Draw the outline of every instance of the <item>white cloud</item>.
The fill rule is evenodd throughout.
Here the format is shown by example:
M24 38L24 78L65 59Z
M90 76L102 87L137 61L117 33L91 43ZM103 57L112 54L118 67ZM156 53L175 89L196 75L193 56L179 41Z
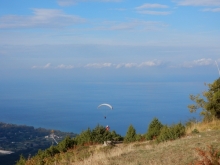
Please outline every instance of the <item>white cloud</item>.
M108 9L110 10L121 11L125 11L129 9L123 8L115 8L113 9Z
M140 6L135 8L137 12L138 13L142 14L157 15L168 15L172 13L170 11L166 11L162 10L162 12L161 9L169 8L169 6L160 4L151 4L148 3L144 4ZM153 10L148 10L150 9L155 9ZM155 10L156 8L157 10ZM158 10L159 8L160 10Z
M161 62L157 60L152 60L154 61L147 61L137 64L139 63L121 63L116 65L116 67L117 69L122 68L131 68L135 67L138 68L136 67L140 68L145 67L149 67L160 66L162 63Z
M165 11L153 11L147 10L144 10L140 11L136 11L141 14L155 15L168 15L172 13L173 12Z
M47 63L46 65L42 66L37 66L39 65L32 66L32 69L50 69L48 68L53 69L71 69L76 68L72 65L67 65L61 64L56 67L51 66L51 63Z
M117 70L119 68L124 67L124 64L117 64L116 66Z
M114 68L118 69L123 68L129 69L130 68L143 68L158 67L165 66L163 67L176 68L182 67L185 68L190 68L202 66L211 66L216 65L214 60L213 60L209 58L204 58L196 60L183 62L182 64L174 66L176 65L174 64L170 65L170 62L168 62L157 60L151 60L138 63L129 62L127 63L121 63L115 64L107 62L105 63L89 63L85 65L78 65L77 68L93 68L99 69L106 68ZM34 69L71 69L76 68L74 65L69 65L61 64L55 67L51 66L51 63L47 63L46 65L42 66L38 66L36 65L31 68ZM220 59L216 59L216 60L218 64L220 63Z
M33 66L32 69L47 69L51 67L51 63L47 63L46 65L42 66Z
M0 28L58 28L81 23L85 22L85 19L81 18L77 16L72 15L68 15L62 12L62 10L50 9L32 9L33 11L33 15L31 16L25 16L9 15L1 17L0 18Z
M121 68L132 68L136 67L136 68L140 67L138 68L145 67L150 67L157 66L161 65L161 62L155 60L153 61L148 61L144 62L137 64L139 63L121 63L117 64L107 63L91 63L84 65L85 68L98 68L98 69L110 67L114 67L118 69ZM57 69L71 69L76 68L72 65L69 65L61 64L56 67L52 67L51 64L52 63L49 63L43 66L38 66L36 65L31 68L34 69L50 69L48 68ZM83 66L78 66L82 68Z
M179 5L186 6L220 6L220 1L218 0L175 0L175 3L176 1Z
M212 59L206 59L202 58L204 59L195 60L194 63L195 64L201 66L205 65L209 65L213 63Z
M56 67L59 69L71 69L75 67L72 65L67 65L61 64Z
M94 1L101 2L119 2L122 0L57 0L57 3L61 6L66 6L75 5L77 3L84 2L88 2L92 1L96 2Z
M94 1L105 2L121 2L123 0L96 0Z
M208 12L220 12L220 8L208 8L201 11Z
M152 61L147 61L142 63L137 66L139 67L150 67L157 66L161 65L161 62L156 60Z
M135 22L123 22L121 23L117 23L113 24L108 27L108 26L103 27L102 29L105 30L130 30L134 29L139 25ZM111 24L110 21L109 23Z
M137 66L137 64L135 63L128 63L124 65L126 67L124 68L129 68Z
M52 65L49 63L45 65L44 68L48 68Z
M168 6L167 5L155 4L151 4L147 3L145 4L144 4L138 7L136 7L137 10L144 9L145 9L148 8L146 9L151 8L168 8Z
M58 0L57 3L61 6L68 6L76 4L77 1L75 0Z
M156 30L166 27L167 25L161 22L151 21L134 20L136 19L132 20L130 20L126 22L119 22L107 21L102 23L96 30L108 30L112 31L117 30L123 30L123 31L127 30L131 31L132 30L140 31L147 30L147 31Z
M112 63L93 63L85 65L86 68L100 68L111 67L112 65Z
M213 65L214 63L212 59L207 59L203 58L201 59L192 61L183 63L182 66L183 67L192 68L193 67L200 66L204 66Z
M139 65L135 63L120 63L122 64L117 64L116 67L117 69L122 68L129 68L136 67Z

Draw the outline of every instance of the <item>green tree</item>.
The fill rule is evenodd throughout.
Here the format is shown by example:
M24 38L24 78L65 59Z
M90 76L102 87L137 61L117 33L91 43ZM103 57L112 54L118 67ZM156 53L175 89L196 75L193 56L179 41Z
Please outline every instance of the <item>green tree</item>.
M76 136L75 140L78 145L83 145L83 144L92 142L92 133L89 127L86 131L82 131L81 134L80 134L77 136Z
M58 146L51 146L51 147L47 149L43 152L45 152L44 155L45 153L45 157L53 157L55 154L60 153L60 152L57 147Z
M26 160L23 155L20 155L20 159L16 162L16 165L25 165L26 161Z
M174 140L181 137L185 135L185 129L184 125L183 125L180 123L173 125L169 127L165 125L166 126L163 126L159 135L157 139L158 142L166 141L170 140Z
M203 120L209 120L213 118L214 117L218 119L220 119L220 78L216 80L211 84L207 84L208 88L209 88L208 91L204 91L202 94L203 97L199 94L195 96L194 95L190 95L190 99L196 103L194 104L188 105L190 112L196 112L198 108L199 109L203 109L202 110L200 114L203 116Z
M111 139L109 131L106 131L105 127L98 125L93 129L92 134L92 136L93 142L98 143L102 143L107 140L110 140Z
M145 141L146 140L145 136L141 134L137 134L136 137L136 141Z
M148 140L152 140L157 137L160 133L161 129L163 126L161 122L156 118L155 117L149 125L148 130L146 134L146 139Z
M66 151L74 146L75 142L74 140L69 137L71 136L67 136L66 138L57 145L57 149L62 152L66 152Z
M118 134L113 130L111 133L112 140L116 141L120 141L124 139L123 138L122 136Z
M131 125L130 125L126 134L125 139L124 137L124 142L132 142L136 141L136 132L135 128Z

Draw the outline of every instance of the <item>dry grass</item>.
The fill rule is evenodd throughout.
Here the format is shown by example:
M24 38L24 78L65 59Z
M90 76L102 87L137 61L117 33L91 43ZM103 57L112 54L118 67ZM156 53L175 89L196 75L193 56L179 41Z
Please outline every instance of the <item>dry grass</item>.
M202 132L214 130L220 130L220 120L214 119L210 122L205 122L191 123L191 125L187 127L186 132L188 134L189 134L194 130L196 129L200 132Z
M184 165L191 164L200 158L198 154L198 149L202 151L206 151L209 149L208 146L212 146L219 150L220 148L220 121L214 121L208 124L206 123L198 123L191 125L191 127L187 129L188 135L182 138L172 141L157 144L151 141L139 142L132 143L128 144L119 144L113 147L107 147L100 145L89 146L76 149L72 149L65 153L58 154L51 160L47 162L52 165L126 165L178 165ZM196 128L200 133L194 134L190 133Z
M163 143L150 147L148 146L144 148L136 148L135 150L125 154L119 157L113 161L109 161L108 165L109 164L130 164L134 165L138 164L161 165L165 164L168 165L179 165L183 164L184 165L189 163L194 160L195 160L196 156L195 151L194 153L194 148L200 147L202 148L206 147L207 141L207 136L205 135L202 135L198 136L193 136L180 139L173 141ZM208 137L209 141L207 142L213 144L212 142L215 142L215 140L219 142L220 140L218 136L211 136L209 133ZM130 159L132 155L133 159Z
M98 150L90 157L80 161L73 163L69 163L72 165L119 165L123 164L130 165L144 165L142 164L151 165L185 165L190 163L195 160L199 159L199 155L197 153L195 149L199 148L203 150L207 150L207 146L213 145L216 148L220 149L220 131L210 131L205 133L200 133L196 135L191 136L187 136L183 138L173 141L158 144L147 142L134 143L126 145L127 144L122 144L111 149L107 150L105 152Z

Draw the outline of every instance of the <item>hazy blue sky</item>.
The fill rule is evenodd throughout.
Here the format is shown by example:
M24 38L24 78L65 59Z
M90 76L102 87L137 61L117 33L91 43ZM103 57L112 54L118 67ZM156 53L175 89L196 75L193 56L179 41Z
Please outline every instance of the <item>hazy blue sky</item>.
M220 0L144 0L59 0L0 0L0 68L1 80L18 80L39 79L44 80L44 78L53 79L63 79L67 78L81 80L93 81L108 78L112 80L141 81L147 77L152 80L156 81L160 79L164 79L168 80L176 76L196 80L197 76L214 78L218 76L217 68L215 64L215 59L220 66Z

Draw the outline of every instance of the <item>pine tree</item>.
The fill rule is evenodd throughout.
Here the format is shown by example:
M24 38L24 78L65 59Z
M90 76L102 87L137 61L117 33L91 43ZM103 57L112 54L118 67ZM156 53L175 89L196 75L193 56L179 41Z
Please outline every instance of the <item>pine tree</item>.
M148 130L146 134L146 139L148 140L152 140L157 137L160 133L161 129L163 126L160 121L156 118L155 117L149 125Z
M124 142L132 142L136 141L136 131L132 125L130 125L126 134L125 139L124 137Z

